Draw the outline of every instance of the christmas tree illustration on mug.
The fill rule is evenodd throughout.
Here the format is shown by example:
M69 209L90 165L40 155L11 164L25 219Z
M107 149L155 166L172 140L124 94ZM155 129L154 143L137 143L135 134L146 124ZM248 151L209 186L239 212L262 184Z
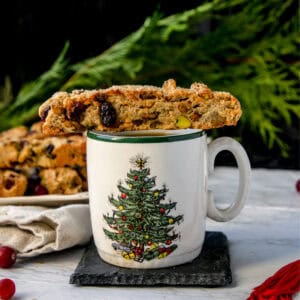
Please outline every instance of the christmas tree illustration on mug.
M174 216L170 215L171 210L176 208L176 202L166 201L166 195L168 190L164 184L161 189L156 188L156 177L150 177L150 168L147 167L149 159L140 154L129 160L135 168L130 170L125 181L126 185L125 187L120 180L118 187L120 193L116 198L112 195L108 196L109 201L116 209L113 210L112 217L108 214L103 216L106 222L112 231L103 229L107 237L113 241L112 247L122 255L125 259L134 260L138 262L148 261L156 258L161 259L166 257L172 253L178 246L173 242L179 238L180 234L175 232L175 225L183 221L183 215Z

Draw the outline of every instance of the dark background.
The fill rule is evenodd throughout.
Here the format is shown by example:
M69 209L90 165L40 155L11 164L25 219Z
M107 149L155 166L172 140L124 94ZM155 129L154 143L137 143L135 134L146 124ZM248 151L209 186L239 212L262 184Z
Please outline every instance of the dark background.
M8 1L0 1L0 34L1 38L0 77L1 82L5 75L9 75L13 82L14 91L17 91L22 83L33 79L48 69L58 55L68 39L71 45L68 56L73 63L99 54L130 33L136 30L143 24L146 17L151 15L158 9L166 16L174 13L193 8L201 4L201 1L192 0L176 1L172 0L154 1L126 1L106 0L56 1L10 0Z
M32 80L48 69L57 57L67 40L69 40L71 46L67 56L72 63L99 54L130 33L136 30L143 24L146 17L151 15L158 9L165 16L201 5L201 1L191 0L177 1L173 0L151 1L82 0L68 1L32 1L11 0L0 2L0 28L1 44L0 67L0 86L4 81L4 77L8 75L12 81L14 94L16 95L21 85L28 81ZM300 169L300 163L299 155L300 147L299 120L294 120L292 127L285 128L285 140L291 147L290 158L282 158L278 149L268 150L255 135L247 132L247 137L243 137L243 144L247 151L253 167L281 168ZM230 154L220 154L217 160L218 164L234 164L233 159ZM219 130L220 135L227 135L226 128Z

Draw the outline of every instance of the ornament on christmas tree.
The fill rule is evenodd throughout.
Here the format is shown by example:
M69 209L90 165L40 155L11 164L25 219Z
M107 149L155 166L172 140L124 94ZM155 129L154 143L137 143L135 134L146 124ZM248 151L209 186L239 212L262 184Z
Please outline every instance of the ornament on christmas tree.
M173 242L179 237L179 233L176 233L174 225L179 225L183 219L183 215L173 216L168 214L172 209L176 208L176 203L170 200L166 203L166 195L168 190L164 184L161 189L157 189L155 181L156 177L150 177L150 168L147 167L148 159L142 155L138 155L129 160L135 168L130 170L125 181L128 185L129 189L119 183L118 188L120 192L120 196L115 198L113 195L108 197L111 204L116 208L113 212L112 217L108 214L103 216L108 226L112 230L103 229L106 236L113 241L112 246L124 259L131 260L141 263L145 260L160 259L164 258L172 253L178 246ZM135 183L131 184L133 178ZM114 224L118 226L111 226Z
M163 214L165 213L165 209L161 207L159 210L160 213Z
M135 218L140 219L142 216L143 215L139 212L138 212L135 214Z
M166 251L166 248L165 247L161 247L158 249L159 253L162 253Z

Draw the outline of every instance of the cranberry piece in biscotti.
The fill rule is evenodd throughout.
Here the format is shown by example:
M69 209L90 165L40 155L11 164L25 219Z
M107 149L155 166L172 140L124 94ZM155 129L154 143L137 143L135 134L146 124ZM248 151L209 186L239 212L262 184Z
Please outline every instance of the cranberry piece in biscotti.
M112 104L106 101L103 101L101 105L100 111L100 115L101 121L104 126L111 127L116 123L117 115L116 111L113 107Z
M17 172L10 170L0 170L0 197L8 197L23 196L26 190L27 186L27 179L25 175L17 173Z
M51 106L48 107L42 112L41 119L42 122L46 122L45 121L51 108L49 107Z
M50 143L50 144L46 146L45 150L47 154L48 157L52 159L53 159L57 156L56 155L52 153L54 149L55 148L53 144Z
M86 108L86 107L83 103L79 102L77 102L73 105L75 106L70 107L73 109L69 112L69 116L71 120L76 120L74 121L80 122L82 115Z
M42 185L37 185L34 190L34 194L37 195L47 195L49 193L47 189Z

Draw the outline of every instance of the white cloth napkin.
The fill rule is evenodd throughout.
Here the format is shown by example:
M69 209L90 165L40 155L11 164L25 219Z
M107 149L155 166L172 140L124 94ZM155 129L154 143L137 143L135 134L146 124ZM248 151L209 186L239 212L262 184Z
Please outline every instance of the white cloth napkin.
M57 208L50 208L38 206L0 206L0 245L10 246L18 251L18 256L23 257L29 257L51 252L65 249L77 245L82 245L86 243L90 240L92 234L89 207L88 204L74 204L62 206Z

